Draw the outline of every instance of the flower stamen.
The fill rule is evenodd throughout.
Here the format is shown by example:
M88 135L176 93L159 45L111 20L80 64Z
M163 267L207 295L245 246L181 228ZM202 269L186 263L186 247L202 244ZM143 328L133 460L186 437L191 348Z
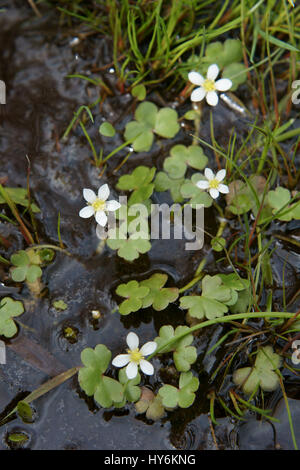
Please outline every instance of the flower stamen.
M213 189L218 189L220 182L215 178L209 181L209 187Z
M208 79L206 79L203 84L204 85L202 85L206 92L216 91L214 90L216 90L215 81Z
M144 359L144 357L138 348L137 348L133 350L127 350L127 351L130 355L130 360L135 363L138 364L139 364L142 359Z

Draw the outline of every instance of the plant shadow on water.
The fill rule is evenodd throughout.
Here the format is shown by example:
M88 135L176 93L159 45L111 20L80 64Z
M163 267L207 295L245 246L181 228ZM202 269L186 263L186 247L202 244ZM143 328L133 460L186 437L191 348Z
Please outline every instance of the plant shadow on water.
M207 273L216 274L217 266L208 239L201 251L184 251L184 242L179 240L154 241L151 251L132 263L125 262L108 249L100 254L95 254L98 244L92 223L84 221L77 216L82 204L81 188L99 186L99 169L87 162L91 152L79 126L65 143L60 140L76 109L89 98L92 102L98 99L95 88L78 79L65 78L67 74L82 73L96 64L101 67L111 62L112 48L109 39L89 37L78 49L70 46L70 35L64 34L50 13L41 19L33 18L30 8L10 7L0 21L0 72L7 86L7 105L0 109L0 145L1 177L8 176L11 185L25 188L27 184L27 154L31 164L30 188L42 213L36 216L39 234L44 243L58 244L57 218L60 211L62 240L70 256L58 252L43 274L44 289L41 296L33 300L27 287L16 289L7 282L0 284L0 295L14 293L15 299L24 299L25 313L21 319L27 328L22 328L18 336L7 342L7 365L0 367L0 410L5 414L13 409L17 401L51 377L80 364L81 349L101 343L109 345L114 355L118 354L129 330L136 329L146 342L157 336L160 327L169 323L175 327L182 323L182 310L173 304L161 315L149 308L125 317L110 313L115 307L115 288L120 282L128 282L131 275L139 281L156 272L168 273L170 282L182 287L187 283L203 257L207 257ZM33 402L34 415L32 423L25 423L18 417L2 426L0 448L61 449L213 449L217 440L219 449L250 448L271 448L275 447L274 424L267 423L264 430L250 412L246 423L238 425L222 414L222 409L216 410L216 419L220 424L212 435L207 396L211 389L209 374L223 359L219 346L198 370L200 385L193 407L167 412L161 420L154 422L136 413L133 404L111 411L100 408L81 390L75 377ZM299 289L299 252L280 241L276 256L272 261L278 290L279 310L282 293L282 266L286 263L285 279L286 297L291 298ZM132 96L118 94L105 100L95 118L96 131L101 123L101 115L113 122L116 128L123 127L132 115ZM238 120L241 135L244 124L241 118L221 104L214 126L215 137L221 142L228 136L234 122ZM195 343L201 360L226 331L226 327L216 326L196 336ZM162 169L162 158L175 143L189 144L189 137L182 129L176 138L168 141L168 146L162 149L155 143L146 161ZM0 221L1 233L13 242L8 251L9 255L23 248L22 238L15 227ZM122 157L117 157L113 164L110 160L106 171L107 182L114 187L118 177L112 172ZM173 374L167 357L152 361L156 370L162 365L161 374ZM212 210L206 210L206 231L215 233L216 221ZM126 170L130 171L145 160L142 153L130 158ZM209 111L206 115L200 137L209 140ZM114 88L116 77L107 70L103 75L103 80ZM155 374L145 382L155 389L158 378ZM18 442L9 442L8 435L23 433ZM62 310L53 306L54 302L62 299L67 306ZM105 140L105 152L109 153L116 146ZM100 319L94 320L92 310L100 310ZM289 229L294 232L300 231L296 221ZM97 141L101 136L91 130L91 137ZM298 402L294 398L293 405L299 415ZM284 426L289 429L287 420L283 420L280 429ZM224 261L221 269L226 272L227 267ZM291 442L281 444L290 447ZM116 373L110 368L109 375Z

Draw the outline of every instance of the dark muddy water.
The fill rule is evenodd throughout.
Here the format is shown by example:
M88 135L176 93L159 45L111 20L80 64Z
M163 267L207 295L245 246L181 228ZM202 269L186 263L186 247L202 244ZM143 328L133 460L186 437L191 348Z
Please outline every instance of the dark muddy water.
M38 20L30 8L9 2L9 8L0 17L0 79L5 81L7 88L7 104L0 107L0 177L7 178L7 186L27 186L27 154L31 164L30 188L41 210L37 217L40 242L57 244L57 218L60 211L62 240L71 256L59 253L43 273L43 282L46 288L45 295L37 299L32 297L26 287L19 291L1 271L0 295L10 295L24 301L26 311L19 320L29 328L20 327L19 335L7 343L7 364L0 367L0 412L11 409L16 402L51 377L80 363L80 353L83 348L101 343L109 345L114 356L122 349L129 329L137 332L145 342L156 336L161 325L171 323L175 326L184 322L183 312L175 305L170 306L164 316L149 309L122 319L118 313L111 314L116 305L114 290L121 281L142 278L158 271L168 273L170 285L185 286L204 255L208 260L207 273L216 273L218 268L226 272L226 265L217 266L208 244L199 252L185 252L182 241L155 241L150 252L133 263L126 263L107 248L100 254L95 253L98 243L93 222L78 218L78 210L83 207L82 187L96 188L100 185L99 172L90 162L91 152L80 129L72 131L66 143L60 140L78 106L96 101L99 91L82 80L66 78L67 74L86 74L94 67L101 67L112 62L112 49L110 41L97 35L89 37L77 46L71 46L72 32L58 27L56 18L51 12ZM223 358L223 351L219 348L210 356L204 357L206 352L224 333L224 327L218 326L198 336L195 341L200 356L194 370L200 372L200 387L194 405L187 410L174 411L155 423L136 413L133 405L120 410L101 410L80 390L76 376L33 403L35 414L33 424L24 424L18 417L0 428L0 449L8 449L7 433L24 431L29 439L23 446L32 449L215 449L208 416L209 375ZM222 449L273 448L279 444L283 448L292 448L287 417L279 395L271 397L281 424L260 423L251 413L245 423L238 425L219 411L219 426L215 429L218 446ZM121 134L112 144L98 133L99 124L108 118L120 130L132 116L132 96L117 92L115 74L108 67L100 76L116 94L105 99L101 109L94 108L95 125L88 125L89 133L97 146L103 145L106 154L122 141ZM282 294L282 270L285 265L286 296L291 299L299 289L299 254L278 242L278 248L272 260L280 309ZM131 156L126 165L115 175L113 170L126 154L121 153L110 161L101 183L106 182L113 187L120 174L128 172L139 164L155 165L160 169L171 143L166 146L155 145L150 153ZM221 143L227 139L233 125L238 122L241 134L246 123L221 103L215 121L215 136ZM12 244L7 252L1 247L0 254L6 257L24 246L22 237L16 228L1 220L0 231ZM63 337L65 326L73 326L78 333L77 342L72 344ZM295 415L300 413L296 384L291 380L291 401ZM206 229L214 233L216 225L213 211L206 211ZM51 304L60 298L67 302L67 309L60 313ZM188 143L191 139L183 129L176 138L177 142ZM209 119L204 119L202 138L209 138ZM154 374L147 383L155 389L160 377ZM94 321L90 312L95 309L100 310L102 315L99 321ZM156 369L169 364L155 357L153 362ZM296 233L300 226L289 224L288 230ZM159 96L155 94L150 98L160 104ZM300 429L296 427L296 435L300 442Z

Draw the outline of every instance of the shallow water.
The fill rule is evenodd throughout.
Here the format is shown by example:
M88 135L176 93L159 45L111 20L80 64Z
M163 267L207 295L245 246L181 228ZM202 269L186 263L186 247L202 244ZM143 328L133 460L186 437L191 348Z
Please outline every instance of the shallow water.
M91 152L80 129L71 132L69 139L65 143L60 140L78 106L97 100L96 88L79 79L66 78L67 74L86 73L93 67L101 67L111 62L112 52L110 41L94 35L72 48L70 33L58 27L53 14L47 14L41 19L36 18L29 7L14 6L13 1L5 14L0 16L0 78L7 84L7 105L0 107L0 177L8 177L7 185L27 187L27 154L31 163L30 189L41 210L37 217L40 242L58 244L57 229L58 210L61 215L61 231L63 243L71 255L57 253L54 260L42 273L46 290L41 298L33 299L26 287L18 291L1 272L0 296L10 294L24 301L26 311L19 320L30 329L21 328L18 336L7 343L7 365L0 367L0 411L11 410L17 401L51 377L80 363L80 353L83 348L101 343L109 345L114 357L122 349L129 329L137 332L146 342L156 336L161 325L171 323L175 326L184 322L183 312L175 305L169 306L163 317L150 309L122 318L118 313L110 314L116 305L114 291L119 282L147 277L154 272L160 271L169 274L169 284L181 287L187 283L203 257L208 258L207 273L215 273L218 268L226 272L226 264L217 267L208 243L200 252L184 252L183 241L155 241L150 252L133 263L126 263L107 248L100 254L95 253L98 243L93 222L78 218L78 211L83 206L82 187L99 187L99 171L88 162ZM0 449L8 448L6 437L9 432L24 431L29 438L23 447L33 449L215 449L210 427L206 395L210 389L209 375L224 357L220 347L211 355L204 358L206 352L224 333L225 327L217 326L194 339L200 359L194 369L200 372L200 387L194 404L190 409L174 411L155 423L136 413L132 405L120 410L101 410L80 390L76 376L34 402L34 422L26 425L18 417L0 428ZM222 449L251 448L273 448L279 443L282 448L292 448L284 406L278 407L282 422L274 427L269 423L260 424L250 412L246 423L239 425L219 412L218 420L221 424L215 429L218 446ZM111 144L108 139L101 139L97 130L102 120L108 119L120 130L131 117L132 99L130 94L121 95L117 90L115 96L107 97L101 109L94 107L95 125L88 128L93 141L104 146L106 155L121 141L120 137ZM299 289L300 254L278 240L278 248L272 261L278 295L278 309L282 300L282 270L284 265L286 295L291 299ZM122 153L109 161L103 181L113 187L119 175L142 163L161 167L163 159L173 142L161 148L157 142L149 154L132 155L121 172L113 175L113 170L124 157ZM227 140L233 124L239 121L241 134L245 122L221 103L215 126L215 136L221 142ZM8 251L0 250L5 257L24 247L22 237L15 227L0 221L0 231L12 244ZM77 341L72 344L63 337L63 328L73 326L78 333ZM116 91L116 76L107 70L100 77ZM208 210L206 216L206 230L214 232L216 224L212 211ZM67 309L60 313L51 304L60 299L67 303ZM294 413L299 415L299 391L292 396ZM155 370L168 365L168 359L154 358ZM209 119L205 120L201 135L204 140L209 137ZM190 140L183 129L174 141L184 143ZM101 311L100 321L93 321L91 313L94 308ZM160 378L155 375L147 383L154 388ZM288 230L299 233L299 224L290 224ZM275 403L281 398L274 396Z

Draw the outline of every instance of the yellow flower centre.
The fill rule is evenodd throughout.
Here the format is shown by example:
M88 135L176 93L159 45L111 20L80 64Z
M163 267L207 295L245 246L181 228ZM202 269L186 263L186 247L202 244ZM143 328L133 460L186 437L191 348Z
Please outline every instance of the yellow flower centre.
M202 85L206 92L210 92L215 90L216 89L215 84L216 83L212 80L206 79L203 84L204 85Z
M94 209L96 212L99 211L104 210L106 205L106 202L98 198L91 204Z
M209 181L209 187L212 189L218 189L220 182L216 179L215 178Z
M133 350L128 350L128 352L130 355L130 361L136 363L138 365L143 358L143 356L141 352L140 352L138 348L137 348Z

